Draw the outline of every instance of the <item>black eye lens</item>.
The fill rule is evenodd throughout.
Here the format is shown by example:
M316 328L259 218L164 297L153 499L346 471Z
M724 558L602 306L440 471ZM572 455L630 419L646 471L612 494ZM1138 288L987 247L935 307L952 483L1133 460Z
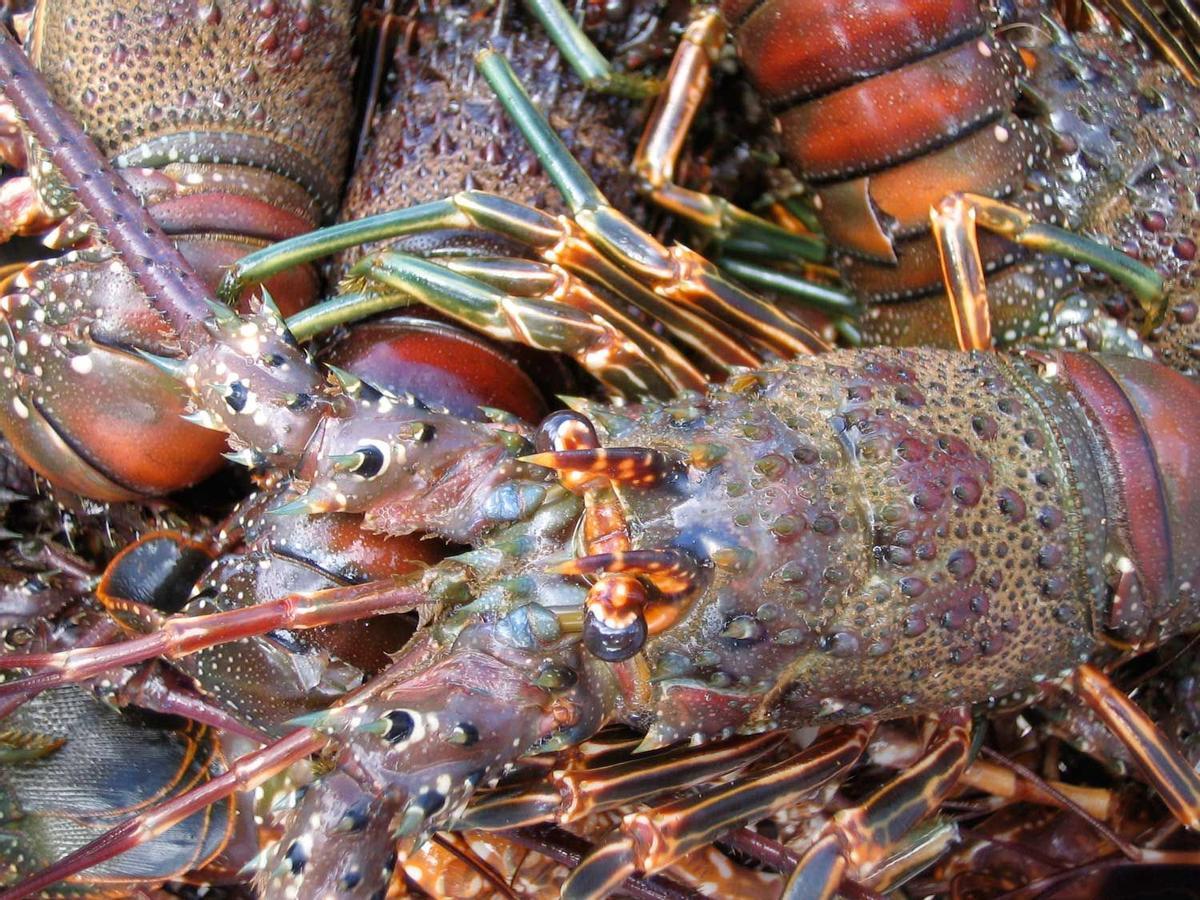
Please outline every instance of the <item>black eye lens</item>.
M285 856L291 867L292 874L298 874L302 871L308 860L307 853L299 841L294 841L289 847Z
M362 446L355 451L361 455L362 460L354 470L354 474L367 478L373 477L379 473L383 467L384 459L382 452L376 446Z
M228 407L234 412L241 412L245 407L248 397L248 389L245 384L239 381L236 381L228 385L228 392L225 399Z
M314 399L312 395L307 393L298 393L289 399L287 403L288 408L294 411L302 411L312 407Z
M389 743L398 743L406 740L412 735L415 723L411 714L403 710L395 710L385 715L391 724L384 737Z

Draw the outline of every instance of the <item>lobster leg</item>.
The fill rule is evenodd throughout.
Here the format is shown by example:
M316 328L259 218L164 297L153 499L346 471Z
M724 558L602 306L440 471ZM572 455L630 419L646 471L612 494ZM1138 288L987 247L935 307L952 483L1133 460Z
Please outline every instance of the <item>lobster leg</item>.
M258 282L292 266L311 261L353 246L440 228L482 228L499 232L529 245L550 264L556 264L573 273L599 282L617 295L630 301L692 348L713 372L727 373L730 366L755 366L761 359L704 314L676 305L673 298L642 285L638 273L627 272L604 255L570 220L556 218L514 201L478 191L464 191L447 199L326 228L279 243L243 258L230 269L219 291L222 297L236 297L246 285ZM364 304L362 314L372 311Z
M557 219L518 204L479 192L463 192L455 197L397 213L365 219L281 244L246 258L231 270L221 288L221 296L234 296L245 286L281 269L346 247L438 227L481 227L494 229L529 244L549 262L593 278L634 303L686 341L718 370L755 363L759 357L726 333L731 323L751 338L784 355L807 355L828 347L822 339L774 307L727 281L715 266L683 246L665 247L612 208L534 107L503 58L487 50L479 56L478 65L565 198L573 218Z
M1166 0L1166 5L1182 27L1187 37L1187 45L1194 58L1200 51L1200 12L1192 0Z
M1151 719L1102 673L1093 666L1086 664L1079 668L1074 677L1074 686L1079 695L1129 748L1141 764L1143 770L1175 817L1191 830L1200 829L1200 776L1168 741Z
M0 893L0 900L18 900L147 842L193 814L239 791L252 790L290 765L320 749L329 739L307 728L294 731L278 741L235 760L226 772L159 805L146 810L65 857L36 875Z
M651 284L659 295L705 312L719 320L729 321L775 350L788 355L807 355L828 348L824 341L760 299L727 281L713 264L684 246L664 247L614 209L587 176L533 104L503 57L491 51L483 51L477 58L478 67L515 124L520 129L566 201L576 223L588 240Z
M1154 271L1120 252L1060 228L1039 222L1029 213L997 200L979 195L954 193L948 196L929 212L938 247L960 348L964 350L991 349L992 339L983 264L977 243L976 228L981 226L1033 250L1054 253L1091 266L1129 287L1147 314L1147 326L1152 328L1162 320L1167 308L1162 280Z
M723 199L684 188L674 183L675 168L686 137L711 83L712 64L725 43L726 25L718 12L710 10L697 15L683 34L666 79L666 87L657 100L634 157L634 170L642 180L642 190L656 203L722 241L733 239L754 242L778 258L822 261L825 256L825 243L818 238L793 233L748 212Z
M857 316L858 310L854 297L835 288L786 271L766 267L737 256L760 259L824 261L826 246L820 238L778 226L721 198L682 187L674 182L674 171L686 137L710 85L712 64L725 42L725 24L717 11L702 11L685 30L665 82L665 89L656 101L634 157L633 168L640 178L640 189L650 200L714 238L725 252L718 266L744 282L788 297L835 317ZM526 0L556 44L589 89L606 90L604 78L596 73L612 71L557 0ZM595 69L591 60L600 60Z
M1166 25L1155 11L1143 0L1106 0L1106 5L1110 7L1120 19L1145 36L1151 46L1157 49L1180 73L1194 87L1200 86L1200 58L1193 47L1185 43Z
M474 269L474 278L445 266L402 253L388 252L362 260L350 271L395 289L501 340L516 340L533 347L569 353L607 386L626 396L670 396L683 387L695 389L704 383L701 375L676 351L667 356L671 368L658 366L655 357L670 347L601 299L577 278L559 268L516 260L498 260L466 263ZM503 277L502 267L524 267L526 272L512 272L505 290L487 284L484 279ZM536 290L533 296L521 295Z
M535 789L526 787L507 791L498 791L471 804L454 828L493 830L513 828L552 820L564 825L648 797L686 788L749 766L780 744L780 734L774 733L732 739L697 748L674 748L649 756L642 755L617 763L552 771L546 781Z
M567 61L588 89L635 99L643 99L656 95L662 87L656 79L615 71L558 0L526 0L525 7L538 19Z
M949 791L955 786L970 760L972 745L969 720L965 709L942 715L942 727L931 752L859 806L840 811L828 825L824 833L802 858L782 895L789 900L832 897L849 865L856 880L868 877L880 863L887 859L890 848L939 805Z
M672 802L651 811L630 814L624 818L618 832L596 847L563 884L562 896L568 900L603 897L636 871L654 873L685 854L715 839L724 831L775 812L849 768L861 756L871 733L867 726L855 726L833 732L808 749L753 776L692 797Z

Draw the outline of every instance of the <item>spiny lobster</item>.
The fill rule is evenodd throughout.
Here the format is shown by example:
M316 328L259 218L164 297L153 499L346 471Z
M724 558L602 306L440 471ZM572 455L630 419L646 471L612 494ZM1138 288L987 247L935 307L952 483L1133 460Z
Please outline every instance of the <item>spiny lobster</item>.
M1195 219L1190 170L1197 131L1194 31L1178 39L1140 2L1109 3L1145 26L1170 63L1160 62L1128 31L1112 32L1098 12L1090 30L1071 34L1048 3L989 4L968 0L839 4L813 0L727 1L700 10L686 31L635 160L645 194L731 247L728 270L765 287L803 290L802 283L763 264L789 254L819 260L821 247L793 245L726 201L689 190L674 181L684 138L711 81L710 69L728 38L773 119L782 156L809 188L813 210L839 271L865 309L858 329L868 343L957 345L964 349L1041 342L1151 354L1182 371L1195 372L1196 308L1192 297ZM1100 236L1157 269L1165 279L1165 298L1157 276L1055 225ZM1150 349L1098 310L1104 307L1139 325ZM1062 253L1112 277L1081 278ZM1190 2L1175 10L1184 22L1194 21ZM555 20L554 3L545 3L547 19Z
M164 828L174 817L206 806L221 792L252 786L337 735L341 743L333 770L298 800L286 833L262 861L264 889L370 895L390 879L395 839L405 848L430 829L570 817L570 780L469 801L529 752L575 745L611 719L645 729L644 750L689 737L730 739L695 756L654 756L652 789L634 777L627 799L728 771L777 740L774 731L801 722L835 723L936 709L993 695L1074 665L1106 628L1138 640L1195 626L1196 516L1186 405L1198 398L1192 382L1148 363L1053 353L1027 360L921 351L844 352L742 374L709 394L615 411L593 403L551 418L536 433L511 421L470 422L347 379L331 388L294 347L279 315L266 305L245 319L218 307L204 321L209 336L184 361L156 361L189 386L199 411L230 430L253 460L293 468L308 488L297 509L361 510L385 530L433 532L474 548L417 574L264 603L242 610L166 620L151 636L101 649L7 658L5 665L45 670L5 692L77 681L140 658L182 656L250 634L321 625L404 608L425 609L425 623L401 657L375 679L190 795L156 810L43 876L52 879ZM773 809L853 763L866 744L868 729L851 724L731 786L705 789L700 803L681 798L658 817L635 815L577 869L564 890L583 897L614 888L636 869L654 870L732 824ZM864 878L885 854L888 836L935 805L964 767L971 748L965 719L947 714L935 749L898 782L833 819L793 875L793 889L833 890L847 866ZM451 204L469 223L500 210L527 229L560 235L566 224L484 195L467 193ZM485 73L544 147L549 135L496 56L484 59ZM1182 817L1195 821L1195 776L1159 768L1158 782ZM1084 667L1079 685L1128 730L1146 725ZM679 251L703 287L732 303L740 298L699 261ZM96 220L113 225L108 193L95 190L80 181L80 197ZM570 171L572 196L594 199L556 147L552 171ZM619 222L606 206L576 211L576 222ZM30 84L19 55L8 46L4 62ZM600 433L633 446L601 450ZM1158 746L1153 731L1141 731L1142 748ZM321 401L297 408L297 392ZM763 728L767 738L729 736Z
M150 7L42 3L28 22L30 55L59 87L59 95L73 114L87 118L91 135L120 168L129 188L145 203L201 279L214 287L229 262L266 243L306 231L337 210L353 112L350 88L350 4L157 4ZM205 478L221 464L222 438L182 418L184 402L173 382L137 353L172 353L196 340L194 314L149 306L76 207L69 188L39 145L7 142L9 164L26 165L29 175L7 180L1 202L4 233L38 233L56 224L48 242L68 255L9 275L5 283L5 326L0 342L5 374L0 392L0 426L21 458L60 486L102 500L126 500L175 490ZM319 289L315 272L301 267L270 287L284 310L295 311L313 300ZM155 87L149 90L119 75L133 59ZM16 124L11 106L1 115L10 129ZM78 66L77 60L95 57L96 65ZM120 252L136 251L116 239Z

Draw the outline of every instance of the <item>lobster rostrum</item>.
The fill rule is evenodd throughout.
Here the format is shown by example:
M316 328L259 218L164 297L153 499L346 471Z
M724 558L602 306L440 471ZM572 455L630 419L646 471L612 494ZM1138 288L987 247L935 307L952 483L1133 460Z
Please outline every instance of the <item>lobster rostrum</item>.
M287 512L359 511L380 531L434 533L472 549L414 574L197 617L168 618L152 635L101 649L5 658L6 667L39 669L37 686L55 686L150 657L174 658L273 629L301 629L411 608L422 612L423 626L388 669L275 743L242 757L196 792L161 805L13 891L27 892L140 842L227 792L253 788L294 760L335 743L332 771L298 799L283 838L263 856L259 879L265 890L369 897L391 879L397 842L405 855L428 831L449 827L507 827L533 820L567 820L588 802L562 778L546 789L476 797L531 753L577 745L612 720L644 730L650 778L601 778L602 801L626 802L736 769L775 732L801 723L841 724L812 746L723 785L625 819L619 831L583 861L563 890L570 896L602 895L637 870L652 872L736 824L772 811L854 764L871 730L855 722L969 704L1075 667L1107 632L1143 642L1196 626L1196 498L1191 459L1197 386L1182 376L1148 362L1056 352L1021 358L927 350L835 353L740 373L723 388L629 408L583 402L532 430L499 415L489 422L464 420L346 377L333 387L298 352L280 316L266 305L247 317L213 310L209 342L183 361L158 361L190 387L198 410L230 430L251 458L293 469L308 490ZM891 839L938 804L971 756L965 714L950 712L928 756L861 804L837 814L796 867L791 890L828 894L845 874L864 879L887 854ZM325 242L386 238L389 228L488 222L510 235L560 240L567 223L469 192L437 207L326 232ZM1076 687L1149 758L1165 748L1151 726L1085 665ZM481 66L556 173L574 172L497 57L484 55ZM1196 824L1195 773L1164 755L1150 768L1164 797L1185 823ZM663 250L727 305L751 317L736 293L690 255ZM570 174L579 221L620 221ZM111 223L108 198L80 185L93 218ZM668 745L688 739L713 745L682 761ZM674 271L631 268L650 284L674 283ZM10 46L4 65L30 79ZM253 279L263 256L237 273ZM287 403L299 390L317 402ZM277 251L288 261L300 240Z
M1155 61L1143 40L1095 15L1091 29L1072 34L1049 4L956 2L835 4L782 0L767 3L733 2L700 11L686 31L635 159L645 194L731 247L726 267L744 280L803 296L807 288L790 273L769 269L770 259L821 259L822 247L793 244L726 202L674 183L685 136L710 83L713 62L728 39L773 118L780 153L805 185L834 264L865 309L858 325L864 342L906 345L927 344L979 349L1028 342L1152 355L1187 373L1193 372L1196 316L1189 295L1194 225L1189 154L1196 135L1196 53L1139 3L1109 4L1150 28L1149 43L1169 61ZM555 4L546 3L548 21L563 18ZM1069 260L1085 263L1083 276Z
M88 123L89 133L202 280L214 286L228 264L251 250L310 229L336 212L352 126L350 4L182 2L150 5L40 3L27 24L27 49L69 111ZM49 233L45 242L63 254L10 274L5 283L0 427L23 459L60 487L105 501L167 493L205 478L221 464L222 436L181 418L186 403L175 382L138 355L141 351L170 357L206 340L199 325L208 311L144 296L121 260L133 248L110 244L73 199L70 175L55 167L43 145L31 139L10 148L7 165L27 168L28 174L4 182L3 233ZM316 297L319 287L315 271L299 267L269 287L283 310L294 313ZM9 126L21 126L14 108L6 105L2 116ZM124 77L130 60L138 60L142 78Z

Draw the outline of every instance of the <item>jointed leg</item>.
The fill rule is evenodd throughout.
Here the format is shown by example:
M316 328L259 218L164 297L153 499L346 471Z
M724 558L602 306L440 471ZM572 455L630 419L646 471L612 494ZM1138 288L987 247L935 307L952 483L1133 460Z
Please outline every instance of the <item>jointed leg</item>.
M239 791L252 790L296 761L312 754L325 745L329 738L303 727L278 741L235 760L226 772L130 819L30 878L0 893L0 900L16 900L33 895L58 882L147 842L193 814Z
M1126 745L1139 761L1143 770L1175 817L1187 827L1194 830L1200 828L1200 776L1171 744L1149 717L1103 674L1091 665L1084 665L1075 673L1074 686L1079 695Z
M411 609L430 602L423 575L330 589L309 594L291 595L249 607L201 616L175 616L167 618L157 631L140 638L108 645L41 654L12 654L0 658L0 669L29 668L41 670L35 675L0 683L0 698L80 682L105 672L157 657L178 658L206 648L283 628L310 628Z
M983 227L1030 249L1056 254L1088 265L1107 274L1130 289L1146 313L1148 330L1160 322L1167 309L1162 279L1152 269L1111 248L1061 228L1039 222L1030 214L1001 201L974 194L951 194L929 212L941 258L943 272L961 350L991 349L992 343L984 269L977 242L976 227Z
M615 309L590 292L586 295L558 277L561 270L600 284L662 324L691 349L706 368L719 375L734 366L761 364L760 344L781 355L807 354L827 347L819 337L771 305L727 281L713 264L683 246L665 247L611 207L531 103L503 59L487 50L479 59L480 69L520 128L572 211L573 217L555 217L493 195L468 190L442 201L337 226L286 241L242 259L228 274L220 292L225 299L283 269L352 246L439 228L486 228L517 239L539 254L546 264L513 280L512 260L481 265L458 261L458 279L431 263L388 253L362 264L359 273L373 275L463 317L532 341L548 340L562 326L554 342L588 356L589 348L600 347L593 372L619 378L640 353L624 346L614 358L612 340L599 332L580 337L588 329L570 312L554 313L531 302L548 278L559 279L555 302L565 302L617 326ZM698 387L697 373L677 354L661 353L657 364L676 387ZM646 356L664 347L643 329L634 329L628 339ZM523 334L523 320L532 322L535 308L548 315L539 334ZM638 362L635 380L646 380L647 365ZM731 324L743 333L730 333Z
M931 751L920 761L906 770L858 806L838 812L817 841L805 854L784 891L784 897L790 900L832 896L845 873L857 880L868 878L888 856L891 849L936 808L957 783L972 754L971 731L967 711L959 710L944 714Z
M794 756L753 775L646 812L631 813L624 818L618 832L593 850L562 886L562 896L568 900L600 897L617 888L623 880L636 871L651 873L659 871L683 855L719 837L725 831L776 812L808 792L849 769L862 754L870 735L869 727L857 726L834 731L812 746Z

